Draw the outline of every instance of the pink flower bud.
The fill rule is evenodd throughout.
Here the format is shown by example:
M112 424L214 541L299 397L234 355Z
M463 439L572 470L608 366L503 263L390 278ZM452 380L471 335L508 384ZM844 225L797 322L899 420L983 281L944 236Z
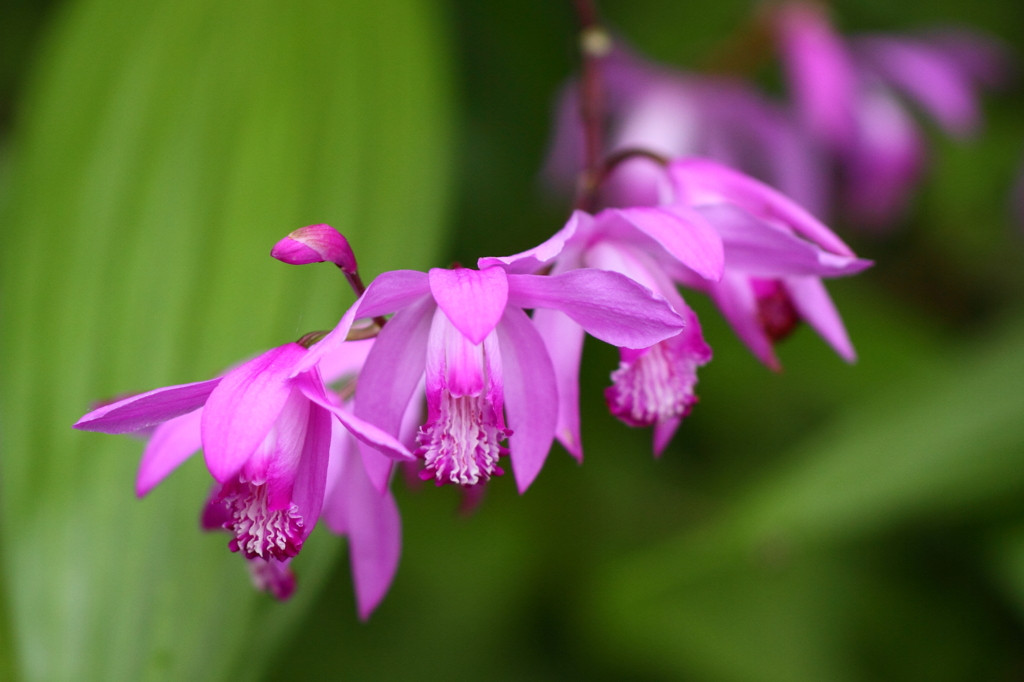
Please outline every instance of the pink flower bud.
M336 230L327 224L318 224L301 228L292 232L276 244L271 251L271 256L288 264L298 265L321 262L332 262L347 274L357 273L356 259L346 238Z

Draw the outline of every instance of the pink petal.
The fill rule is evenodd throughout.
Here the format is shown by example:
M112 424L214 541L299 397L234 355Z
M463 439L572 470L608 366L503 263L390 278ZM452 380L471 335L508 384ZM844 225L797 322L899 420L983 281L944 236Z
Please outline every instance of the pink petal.
M332 432L330 412L313 404L309 411L309 419L306 436L293 485L291 499L304 521L303 536L307 537L312 531L323 507Z
M562 229L542 244L536 247L512 256L504 257L487 257L478 259L478 267L481 271L491 266L501 266L510 274L532 274L545 267L561 255L567 244L574 240L577 235L584 236L593 231L594 217L585 212L576 210Z
M783 280L786 289L796 309L804 320L822 336L842 358L851 363L856 361L856 354L841 318L823 283L817 277L788 277Z
M398 270L383 273L374 279L360 301L358 319L370 318L395 312L414 303L418 299L430 293L430 286L427 274L422 272L409 270Z
M831 252L851 257L856 256L845 243L822 223L789 198L764 183L709 159L688 158L674 161L669 168L676 185L680 201L693 207L721 203L732 203L759 218L780 223Z
M753 290L747 277L741 274L727 272L720 283L709 285L708 292L736 333L758 359L767 366L776 371L781 370L781 366L775 354L771 341L766 334L760 322L758 306Z
M354 415L375 425L387 433L398 436L406 408L422 378L425 365L427 339L435 303L431 297L425 297L421 301L400 310L392 317L377 338L360 375L356 391ZM379 490L385 490L392 463L371 448L360 448L368 474Z
M324 518L329 528L336 533L348 535L350 559L359 615L362 620L367 619L386 594L397 570L401 549L401 522L397 506L390 491L381 494L370 480L353 451L343 451L337 482L325 507Z
M105 405L86 414L73 425L75 429L113 434L129 433L154 426L197 409L202 406L221 381L220 377L206 381L160 388Z
M706 279L717 281L721 279L724 265L724 258L722 241L715 229L704 216L690 208L681 205L661 208L638 207L625 209L612 209L612 211L655 240L671 255Z
M558 394L558 416L555 435L570 454L582 464L583 457L581 437L579 403L579 370L584 340L584 329L561 311L538 309L533 314L534 326L543 340L553 366Z
M360 441L374 448L390 458L402 461L415 461L415 458L401 442L381 429L357 417L346 409L333 403L328 399L321 382L308 374L303 374L298 379L300 389L307 398L336 417L348 431Z
M509 447L515 477L520 494L525 492L538 474L545 461L553 441L558 412L558 393L554 378L554 370L543 341L524 311L509 306L497 328L504 376L505 407L509 426L513 432L509 439Z
M853 136L853 122L850 114L856 94L857 75L853 59L843 39L832 27L825 9L809 2L793 2L784 5L778 15L777 25L780 35L782 58L788 81L801 116L810 133L835 148L843 148L850 144Z
M336 353L344 344L358 312L361 298L349 308L335 327L322 339L313 345L303 357L298 360L292 370L291 378L293 378L304 372L310 371L313 367L317 366L324 357Z
M721 234L725 247L726 264L730 270L756 276L773 278L785 275L797 275L836 276L856 274L871 266L871 261L831 253L812 243L755 217L738 207L724 204L701 208L700 212L704 214Z
M221 486L218 484L214 484L201 511L200 520L200 525L203 530L208 531L212 531L225 530L224 525L232 520L231 515L226 506L221 498Z
M347 376L355 376L363 366L375 339L363 339L365 340L350 341L340 345L334 350L323 356L319 364L319 369L325 384L330 384Z
M450 270L435 268L429 271L430 289L437 304L454 326L474 344L479 344L494 328L502 317L508 298L508 283L505 271L498 266L477 271L465 268Z
M677 334L684 325L682 318L674 312L664 299L654 297L648 289L619 273L586 268L549 276L525 275L509 275L509 303L520 308L549 308L562 311L592 335L612 345L634 348L644 348Z
M907 94L932 115L948 134L963 137L974 132L980 123L977 97L970 81L954 60L940 49L920 40L905 38L900 39L877 36L866 36L858 39L856 45L884 79Z
M233 370L223 377L208 399L202 417L202 437L207 467L218 482L224 483L236 474L266 437L285 404L291 392L290 375L297 364L308 352L294 342L268 351Z
M136 493L138 497L143 497L172 471L202 447L200 426L203 409L201 408L167 421L157 427L147 444L140 463L136 483Z
M682 417L676 417L661 421L656 423L653 430L653 450L655 458L660 458L664 451L671 441L682 421Z

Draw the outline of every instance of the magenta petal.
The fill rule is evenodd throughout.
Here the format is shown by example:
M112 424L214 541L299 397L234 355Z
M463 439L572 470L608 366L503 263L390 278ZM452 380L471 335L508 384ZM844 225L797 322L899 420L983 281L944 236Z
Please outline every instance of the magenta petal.
M330 384L345 377L356 375L363 365L375 339L363 339L365 340L350 341L340 345L334 350L323 356L319 364L319 369L325 384Z
M856 274L871 266L871 261L832 253L785 230L781 229L755 217L738 207L729 205L707 206L699 210L712 222L721 235L725 246L726 262L729 270L762 277L777 277L783 275L797 275L836 276Z
M199 409L167 421L157 427L147 444L140 463L136 481L136 495L142 498L172 471L201 448L201 419L203 410Z
M323 507L329 459L332 430L331 417L328 411L313 405L310 406L306 436L294 480L291 498L304 522L303 536L307 537L312 531Z
M317 366L323 358L338 351L346 341L347 337L358 312L359 305L361 298L349 308L335 327L322 339L313 345L304 356L298 360L292 370L291 377L294 377Z
M783 280L786 289L789 294L794 306L803 319L823 337L844 360L851 363L856 361L856 354L838 311L821 280L815 277L788 277Z
M222 487L218 484L214 484L203 507L200 517L200 525L203 530L208 531L225 530L225 525L233 520L230 512L222 500L221 493Z
M532 274L549 264L562 253L568 243L578 234L586 234L592 229L594 218L588 213L576 210L562 229L542 244L536 247L512 256L504 257L486 257L478 260L478 266L481 270L493 266L502 266L509 274Z
M778 15L777 27L780 35L781 50L788 81L801 116L811 133L834 147L843 148L849 143L854 133L850 114L856 91L857 76L853 59L842 38L832 27L824 8L809 2L791 2L783 6Z
M666 448L671 441L682 421L682 417L676 417L657 422L654 427L653 432L653 450L655 458L660 458Z
M414 303L417 299L430 293L430 286L427 274L419 271L407 270L398 270L383 273L374 279L359 302L358 317L362 319L389 314Z
M397 506L390 491L381 494L371 482L354 452L348 450L340 452L341 458L338 480L325 507L324 518L329 528L334 532L348 535L350 559L359 615L361 619L366 620L386 594L397 570L401 547L401 523Z
M690 158L674 161L670 166L670 172L682 200L693 207L719 203L732 203L760 218L781 223L827 250L837 254L853 257L854 253L842 240L811 214L780 192L751 177L708 159Z
M724 257L722 241L715 229L704 216L690 208L681 205L661 208L638 207L625 209L613 209L616 213L660 244L671 255L706 279L717 281L721 279L724 265Z
M545 461L553 441L558 412L558 394L554 376L554 370L543 341L527 315L517 308L509 307L498 326L497 331L503 368L505 408L512 434L508 439L515 479L520 493L524 493L538 474Z
M421 301L399 311L389 321L378 336L361 372L356 390L354 414L393 435L399 435L407 406L422 378L425 366L427 340L435 304L433 298L425 297ZM390 471L390 465L369 470L372 464L365 460L372 481L381 492L385 489ZM379 460L384 458L369 448L364 448L369 453L374 453Z
M549 276L525 275L509 275L509 304L522 308L549 308L562 311L579 324L590 334L612 345L634 348L645 348L676 334L685 326L682 319L663 298L655 298L649 290L625 276L615 272L585 268Z
M197 409L202 406L221 381L220 377L210 380L188 384L171 386L160 388L105 405L86 414L73 425L75 429L113 434L129 433L154 426Z
M544 342L553 366L558 394L558 414L555 435L570 454L582 464L583 458L581 437L579 403L579 370L584 340L584 329L561 311L538 308L533 315L534 326Z
M430 289L437 304L454 326L474 344L480 344L500 320L508 300L508 283L505 271L500 266L477 271L465 268L450 270L435 268L429 271Z
M323 389L322 384L318 385L309 375L302 375L298 378L300 391L311 401L333 414L346 428L354 436L360 441L372 447L391 458L401 461L415 461L415 458L401 442L381 429L357 417L343 407L336 405L329 401Z
M928 111L949 134L963 136L973 133L980 121L977 98L971 83L955 61L941 50L924 41L907 38L899 39L877 36L859 38L856 44L883 78L913 98L923 108Z
M285 404L291 391L291 374L298 361L308 352L295 342L270 350L226 374L207 400L202 419L202 435L205 461L212 475L219 483L224 483L238 472L267 435Z
M748 277L741 274L727 272L721 283L708 286L708 292L726 319L740 338L760 361L773 370L780 370L781 366L776 356L771 342L760 323L758 305Z

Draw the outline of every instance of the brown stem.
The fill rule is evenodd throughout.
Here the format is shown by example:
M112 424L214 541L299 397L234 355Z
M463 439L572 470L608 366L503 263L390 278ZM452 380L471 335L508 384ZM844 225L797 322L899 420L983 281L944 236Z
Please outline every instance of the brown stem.
M579 90L580 113L583 125L585 145L584 156L584 167L580 178L576 206L587 211L593 208L595 189L595 181L600 169L602 154L602 141L604 130L604 107L600 65L612 48L612 39L599 22L596 7L592 0L573 0L580 27L581 74Z

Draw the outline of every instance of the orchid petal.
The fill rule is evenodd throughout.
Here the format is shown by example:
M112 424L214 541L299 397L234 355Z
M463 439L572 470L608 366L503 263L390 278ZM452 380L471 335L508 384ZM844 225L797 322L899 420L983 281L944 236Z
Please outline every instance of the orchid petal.
M311 405L309 410L308 425L299 463L294 478L291 498L304 522L303 529L303 537L308 537L321 513L323 506L327 477L332 431L330 412L316 405Z
M726 205L715 205L699 209L711 222L721 235L725 246L726 265L732 271L743 272L749 275L772 278L784 275L797 275L836 276L856 274L871 266L871 261L832 253L787 231L759 219L736 206Z
M802 318L823 337L828 344L846 361L852 363L856 361L856 354L839 313L821 280L815 277L787 277L783 282L795 308Z
M852 257L856 256L849 247L821 222L793 201L778 191L755 179L709 159L690 158L673 161L668 167L683 201L692 206L720 203L732 203L760 218L781 223L827 250L837 254Z
M360 619L366 620L387 592L396 572L401 550L401 522L397 507L390 490L381 495L368 477L359 458L349 449L335 450L340 457L338 479L324 510L324 520L333 532L348 535L351 567Z
M307 375L301 375L299 379L299 387L305 397L317 405L334 415L350 433L360 441L374 448L390 458L402 461L415 461L415 458L401 442L378 427L357 417L346 409L331 402L324 391L322 384Z
M138 497L143 497L177 467L202 447L200 425L203 410L200 408L165 422L157 427L147 444L140 463L136 481L136 493Z
M953 59L938 48L920 40L890 38L879 36L867 36L858 39L856 45L884 79L913 99L924 109L950 134L956 136L967 136L975 131L980 121L977 99L972 84Z
M297 363L307 354L306 350L294 342L271 350L249 361L225 375L207 400L201 421L204 455L208 469L218 482L224 483L236 474L266 437L285 404L291 392L291 381L289 377Z
M508 425L513 433L508 439L515 479L520 493L524 493L538 474L545 461L553 441L558 413L558 394L554 376L554 370L543 341L527 315L520 309L508 307L497 329L504 374L505 407L508 417Z
M582 463L583 453L581 438L579 403L579 370L584 340L584 329L565 314L557 310L537 309L533 316L534 326L544 342L553 366L558 394L558 416L555 435L565 448L578 462Z
M370 318L392 313L412 304L418 299L430 293L429 281L426 273L410 270L398 270L383 273L374 279L359 302L358 318Z
M653 430L653 450L655 458L660 458L664 451L671 441L679 427L682 421L682 417L674 417L655 423Z
M330 384L347 376L353 376L359 372L374 342L374 339L364 339L344 343L331 352L323 356L319 364L319 369L325 384Z
M426 349L432 315L436 305L431 297L425 297L420 301L400 310L390 319L377 338L360 375L356 390L354 414L393 435L399 434L406 408L423 375L425 365ZM371 448L360 447L367 473L380 492L385 490L392 463Z
M525 275L509 275L509 304L522 308L549 308L562 311L579 324L590 334L612 345L634 348L644 348L675 335L685 325L682 319L663 298L655 298L648 289L619 273L587 268L549 276Z
M86 414L73 425L75 429L113 434L124 434L151 427L195 410L204 405L211 394L221 381L220 377L207 381L164 387L124 399L98 408Z
M303 357L297 361L292 370L291 377L293 378L304 372L308 371L320 363L323 358L336 352L345 342L357 315L361 298L345 313L334 328L322 339L313 345Z
M760 361L773 370L780 371L781 366L776 356L771 342L760 323L758 305L752 288L747 277L741 274L727 272L721 283L714 284L708 287L708 292L726 319L740 338Z
M563 228L542 244L526 251L507 257L487 257L478 259L478 268L482 270L494 266L501 266L510 274L532 274L552 263L574 239L578 235L586 235L593 229L594 217L583 211L575 210Z
M794 2L784 5L778 15L777 27L780 35L782 58L797 106L812 135L824 140L834 148L844 148L851 142L854 131L850 114L856 93L857 74L853 58L840 35L833 29L824 8L808 2Z
M221 494L222 487L218 484L214 484L201 511L200 520L200 527L204 530L208 531L225 530L225 524L232 522L232 516L227 507L224 503Z
M429 271L430 290L437 304L454 326L474 344L480 344L493 329L501 318L508 300L508 284L506 272L498 266L481 270L473 270L465 268L450 270L435 268Z
M639 207L612 210L616 214L656 241L671 255L706 279L717 281L721 279L724 265L724 257L722 241L715 229L704 216L689 207L677 206L655 208Z

